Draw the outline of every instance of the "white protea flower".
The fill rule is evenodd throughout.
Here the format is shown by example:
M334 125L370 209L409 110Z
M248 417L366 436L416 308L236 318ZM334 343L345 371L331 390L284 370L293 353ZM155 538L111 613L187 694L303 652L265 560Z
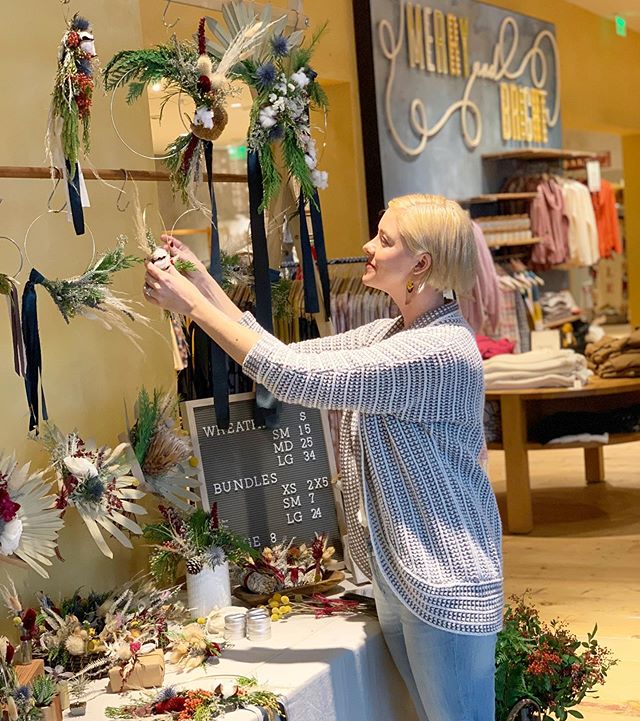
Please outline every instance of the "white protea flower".
M50 494L50 486L43 478L43 473L29 474L30 463L19 468L14 455L6 457L0 454L0 483L8 494L12 502L19 505L14 518L8 521L0 520L0 554L17 558L29 565L32 569L45 578L50 577L43 566L50 566L57 547L57 535L64 524L59 511L55 506L55 497Z
M131 467L126 457L128 444L122 443L113 450L107 447L97 448L90 444L85 444L75 431L65 436L55 427L48 427L43 439L51 455L51 468L55 473L61 501L70 507L76 508L100 551L109 558L114 557L102 534L102 528L126 548L133 548L132 543L122 529L136 535L142 535L142 527L131 517L148 513L144 507L134 502L144 497L145 493L137 487L139 482L131 474Z

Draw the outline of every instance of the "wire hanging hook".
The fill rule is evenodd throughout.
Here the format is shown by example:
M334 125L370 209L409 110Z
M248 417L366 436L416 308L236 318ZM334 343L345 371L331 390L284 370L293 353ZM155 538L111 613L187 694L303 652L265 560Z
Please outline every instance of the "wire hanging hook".
M173 28L181 20L179 16L174 22L170 24L166 21L166 17L171 4L171 0L166 0L166 4L162 16L162 20L164 27L168 30Z
M49 196L47 202L47 208L49 212L55 213L59 213L65 210L67 205L67 201L65 200L64 204L57 210L51 207L52 201L59 184L61 182L61 178L62 177L58 176L55 181L54 187Z
M129 172L125 169L120 169L124 176L124 180L122 185L119 189L119 192L116 201L116 207L119 212L125 212L128 208L130 204L130 200L127 200L125 207L121 207L120 202L122 197L127 195L124 190L129 178Z

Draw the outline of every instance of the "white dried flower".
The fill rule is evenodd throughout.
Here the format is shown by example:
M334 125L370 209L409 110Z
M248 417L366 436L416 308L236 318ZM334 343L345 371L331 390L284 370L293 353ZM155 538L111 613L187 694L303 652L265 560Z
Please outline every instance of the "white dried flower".
M304 70L299 70L291 76L291 80L300 88L304 88L309 84L310 80L308 76L302 71Z

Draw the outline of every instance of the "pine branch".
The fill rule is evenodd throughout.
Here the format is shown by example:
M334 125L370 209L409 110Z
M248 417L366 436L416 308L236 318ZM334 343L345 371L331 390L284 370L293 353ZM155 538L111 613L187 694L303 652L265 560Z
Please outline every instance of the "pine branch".
M303 150L301 149L294 131L291 129L286 129L282 145L284 161L290 173L299 183L304 197L308 200L313 197L315 190L311 177L310 171L306 163Z

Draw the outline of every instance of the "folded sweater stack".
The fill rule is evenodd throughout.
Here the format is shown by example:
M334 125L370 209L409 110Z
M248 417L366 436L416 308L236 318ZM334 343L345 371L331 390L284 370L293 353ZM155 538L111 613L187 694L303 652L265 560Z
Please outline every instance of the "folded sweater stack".
M604 336L600 341L587 345L586 350L588 365L597 375L604 378L627 377L640 377L640 329L636 329L628 336L620 337Z
M587 362L584 356L577 354L572 350L565 349L561 350L537 350L514 355L499 355L483 361L486 390L501 390L551 387L566 388L585 385L592 372L587 369Z

